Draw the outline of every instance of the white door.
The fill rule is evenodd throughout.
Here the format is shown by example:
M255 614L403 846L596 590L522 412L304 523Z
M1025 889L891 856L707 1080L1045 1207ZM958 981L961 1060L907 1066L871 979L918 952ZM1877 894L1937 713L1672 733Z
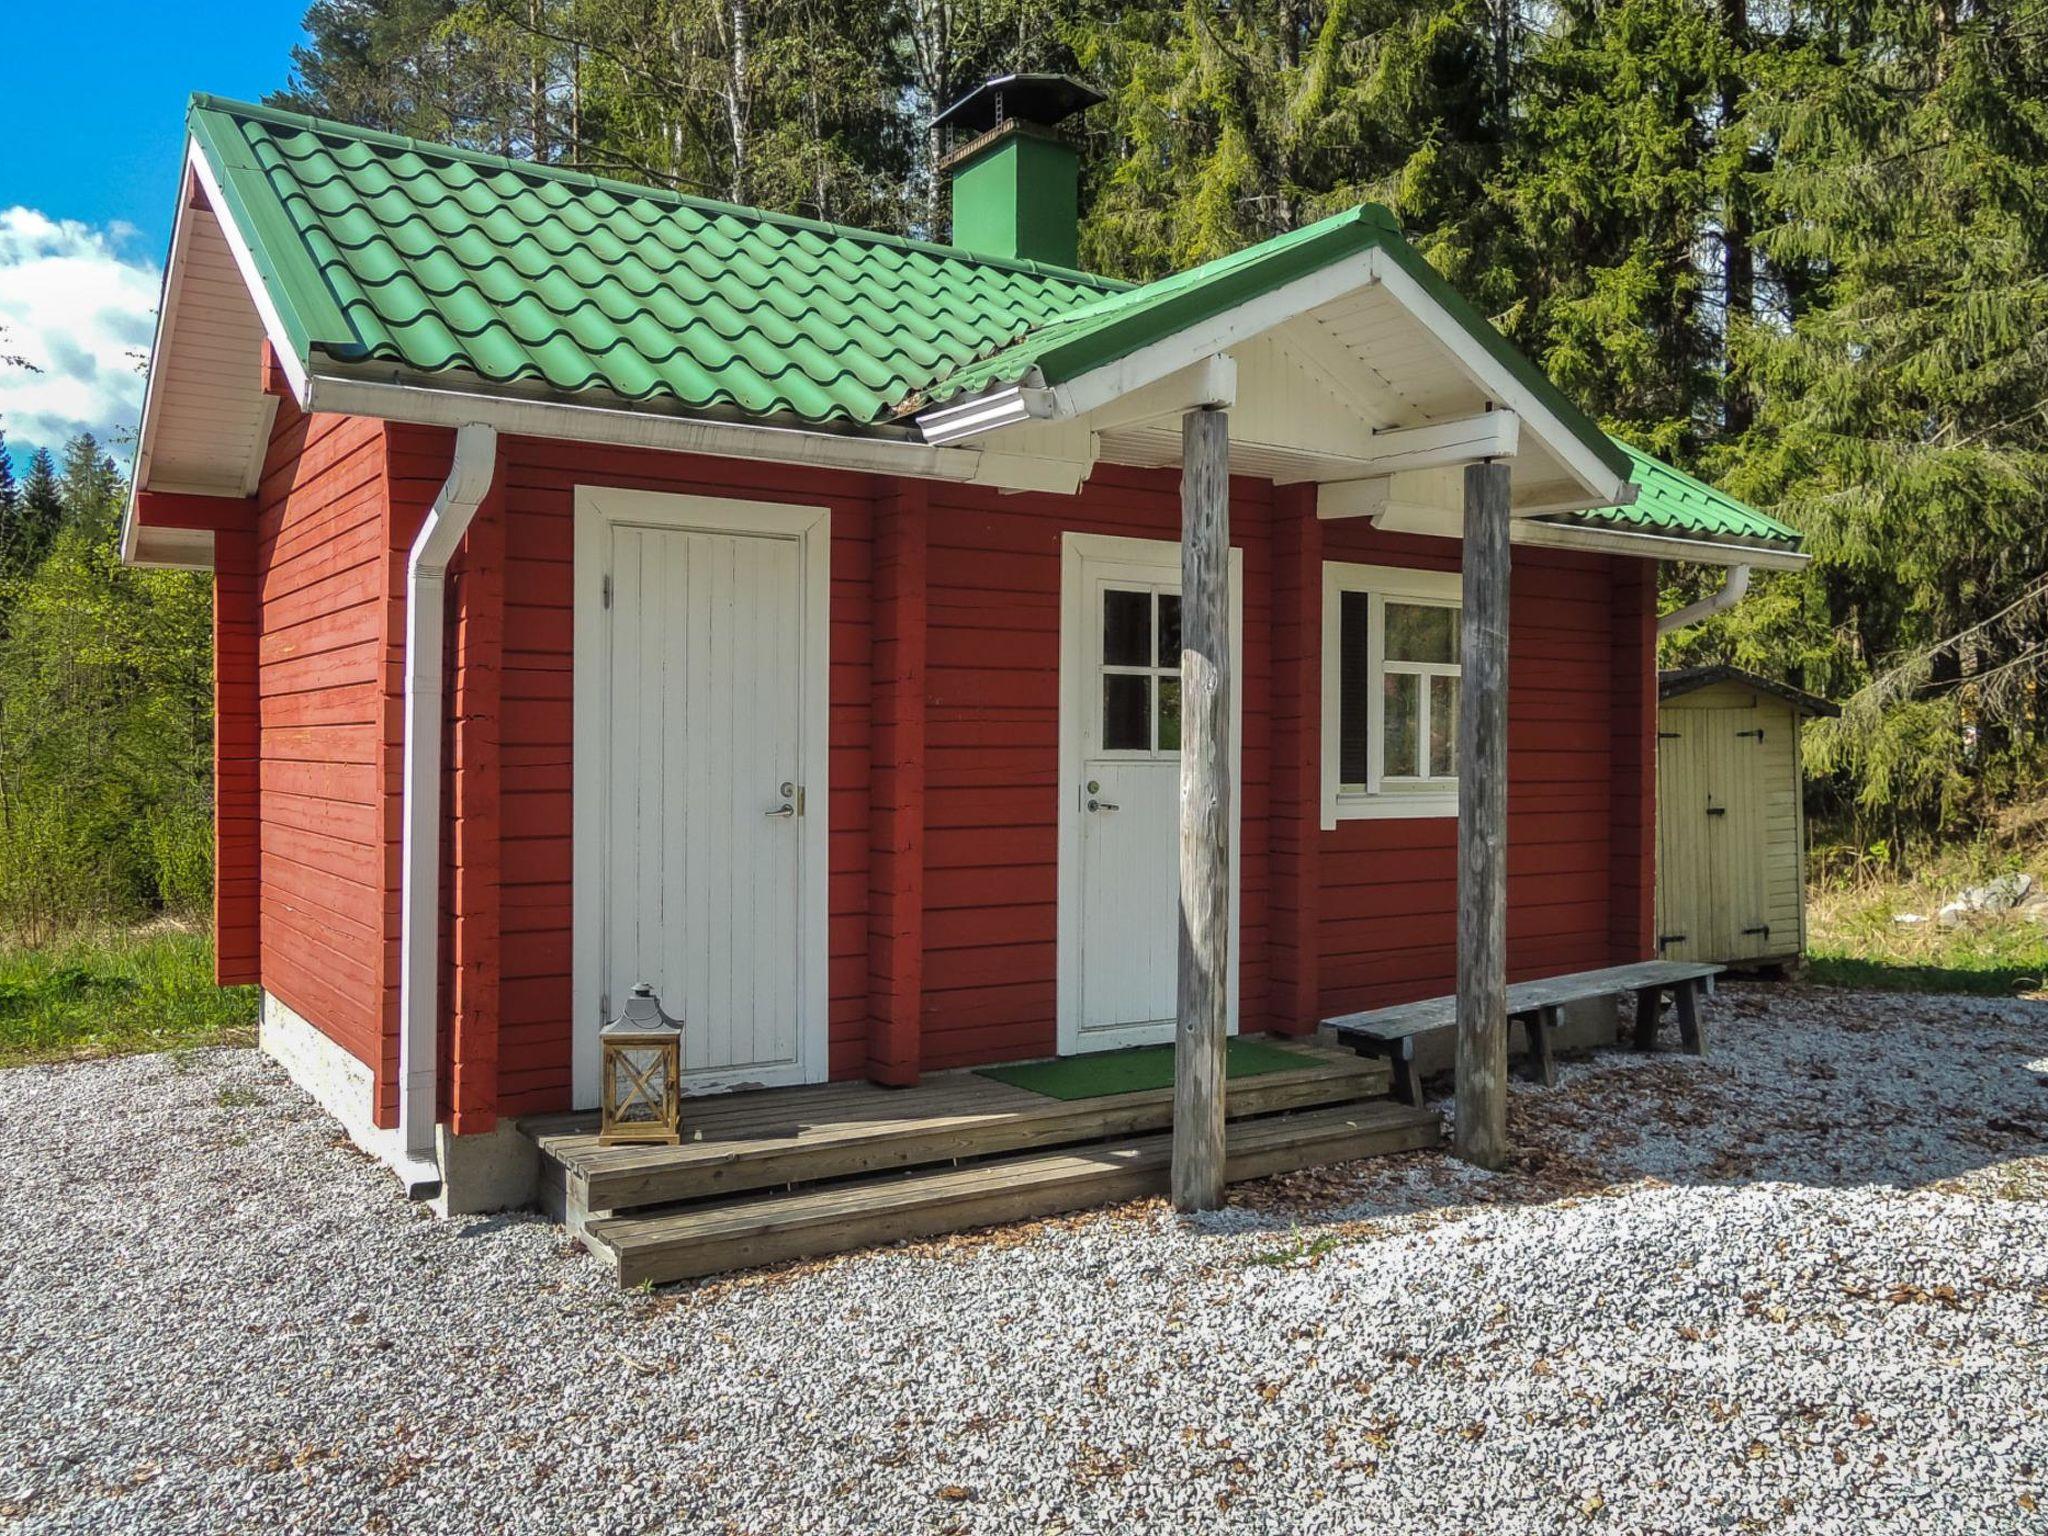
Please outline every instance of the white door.
M684 1072L692 1091L822 1078L824 1054L811 1026L822 999L806 996L814 943L822 964L821 894L808 879L823 821L822 744L808 727L825 688L819 616L809 602L823 555L779 508L760 520L734 515L731 504L593 492L599 507L599 655L578 658L579 696L587 678L604 702L587 758L579 730L577 810L602 819L592 826L595 1006L582 1010L593 1056L596 1026L641 981L652 983L668 1012L684 1019Z
M1060 1049L1076 1052L1171 1040L1175 1024L1178 956L1180 554L1174 543L1069 535L1063 578L1061 969ZM1236 838L1232 839L1232 1031L1236 1030ZM1233 674L1237 673L1239 557L1232 551ZM1237 694L1233 691L1231 773L1236 782Z

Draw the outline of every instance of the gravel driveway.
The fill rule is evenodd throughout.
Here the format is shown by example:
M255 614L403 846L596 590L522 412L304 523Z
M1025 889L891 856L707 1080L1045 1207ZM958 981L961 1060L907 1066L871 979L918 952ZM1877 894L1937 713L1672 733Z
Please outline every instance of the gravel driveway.
M1433 1152L1245 1186L1230 1213L1182 1224L1156 1205L851 1257L687 1290L622 1296L548 1224L526 1216L436 1222L411 1207L262 1056L237 1050L0 1073L0 1529L54 1531L709 1532L2006 1531L2048 1528L2048 1006L1776 988L1728 988L1714 1008L1716 1058L1604 1056L1512 1101L1517 1169L1480 1176Z

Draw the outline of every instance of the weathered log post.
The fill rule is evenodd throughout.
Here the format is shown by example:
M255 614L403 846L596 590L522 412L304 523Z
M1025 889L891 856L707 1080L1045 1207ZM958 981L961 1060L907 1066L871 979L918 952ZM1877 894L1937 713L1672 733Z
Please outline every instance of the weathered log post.
M1458 962L1454 1150L1460 1158L1479 1167L1498 1168L1506 1157L1505 1097L1507 1065L1506 974L1506 817L1510 471L1504 463L1485 462L1465 468L1462 566L1462 679L1458 729Z
M1182 495L1180 909L1171 1192L1180 1211L1212 1210L1223 1204L1225 1175L1225 1047L1229 1006L1229 886L1232 792L1228 751L1230 721L1228 431L1226 412L1206 407L1184 414Z

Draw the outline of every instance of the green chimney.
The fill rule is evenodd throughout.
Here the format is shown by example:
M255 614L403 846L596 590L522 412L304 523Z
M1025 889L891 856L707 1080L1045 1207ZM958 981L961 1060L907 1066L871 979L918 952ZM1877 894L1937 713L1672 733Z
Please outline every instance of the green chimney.
M989 81L941 113L934 122L974 136L952 149L939 164L952 186L952 243L975 253L1074 267L1078 260L1078 150L1055 129L1058 122L1103 98L1089 87L1060 75L1012 75Z

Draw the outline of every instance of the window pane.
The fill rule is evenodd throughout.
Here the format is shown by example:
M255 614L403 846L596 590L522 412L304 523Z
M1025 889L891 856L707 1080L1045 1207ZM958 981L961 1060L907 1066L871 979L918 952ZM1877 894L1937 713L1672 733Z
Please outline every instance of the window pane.
M1454 777L1456 772L1457 719L1460 696L1460 681L1457 677L1433 676L1429 679L1430 693L1430 742L1429 773L1435 777Z
M1181 598L1175 594L1160 594L1158 600L1158 622L1159 632L1157 666L1169 670L1178 670L1180 665L1181 643Z
M1177 677L1161 677L1159 685L1159 710L1158 749L1162 752L1178 752L1181 744L1181 683Z
M1106 750L1149 750L1150 700L1150 678L1143 675L1105 674L1103 678L1104 693L1102 746Z
M1418 772L1418 741L1420 726L1420 677L1413 674L1389 673L1385 677L1383 717L1384 739L1383 774L1392 777L1415 777Z
M1385 646L1387 659L1394 661L1453 663L1458 661L1458 612L1456 608L1407 604L1390 601L1385 606Z
M1113 589L1104 589L1103 661L1106 665L1150 665L1151 621L1151 597L1148 592Z
M1340 716L1340 782L1347 785L1364 785L1368 779L1369 680L1368 659L1370 598L1363 592L1341 593L1339 673L1338 677Z

